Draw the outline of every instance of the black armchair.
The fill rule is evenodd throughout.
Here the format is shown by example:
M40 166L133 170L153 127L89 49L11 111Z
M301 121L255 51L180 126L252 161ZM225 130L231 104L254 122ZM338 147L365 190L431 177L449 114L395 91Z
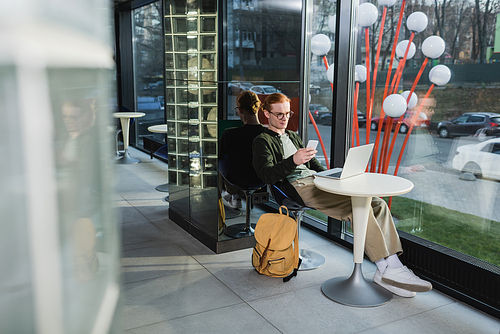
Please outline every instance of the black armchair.
M225 160L221 159L218 164L219 168L219 172L223 177L225 182L236 188L240 190L245 194L246 210L246 223L235 224L227 226L224 230L224 234L231 237L236 238L240 238L250 236L254 234L254 230L255 224L252 225L250 222L250 214L252 203L252 194L256 191L266 186L266 184L261 181L257 183L244 186L240 186L234 181L228 179L228 174L226 169Z

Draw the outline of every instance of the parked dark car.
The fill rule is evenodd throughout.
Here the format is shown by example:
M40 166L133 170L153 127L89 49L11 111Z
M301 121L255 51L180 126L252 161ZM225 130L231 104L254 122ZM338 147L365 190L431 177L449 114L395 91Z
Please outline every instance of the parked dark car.
M474 135L480 129L484 128L487 136L497 136L500 132L500 114L496 113L482 112L476 113L464 113L463 115L449 121L443 121L438 124L437 129L439 136L442 138L457 136L467 136Z
M310 104L309 106L309 110L313 116L314 119L317 123L321 116L329 113L331 114L329 109L325 106L320 104Z
M327 113L329 114L323 114L316 123L326 125L331 125L332 123L332 113ZM366 126L366 115L360 111L358 109L357 113L358 117L358 125L360 128Z

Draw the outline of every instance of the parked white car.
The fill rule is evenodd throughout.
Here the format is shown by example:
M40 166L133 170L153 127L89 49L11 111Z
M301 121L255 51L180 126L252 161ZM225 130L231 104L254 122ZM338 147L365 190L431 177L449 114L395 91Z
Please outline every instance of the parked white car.
M500 138L495 138L476 144L464 145L457 148L456 154L452 161L453 168L464 172L471 172L477 177L492 178L490 179L500 180Z
M257 94L264 94L281 93L281 91L273 86L269 85L256 85L258 86L253 86L249 89L253 92Z

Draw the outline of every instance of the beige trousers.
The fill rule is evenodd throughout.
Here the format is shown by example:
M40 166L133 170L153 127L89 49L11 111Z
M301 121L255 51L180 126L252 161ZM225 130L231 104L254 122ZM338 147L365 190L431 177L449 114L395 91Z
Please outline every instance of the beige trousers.
M370 211L368 219L367 232L365 247L365 252L373 263L374 262L393 254L398 254L402 253L402 246L389 209L385 201L377 197L373 197ZM348 196L338 195L320 190L314 185L312 176L300 179L291 183L295 188L303 200L306 205L319 211L333 218L344 221L350 221L354 224L357 222L352 222L352 213L351 198Z

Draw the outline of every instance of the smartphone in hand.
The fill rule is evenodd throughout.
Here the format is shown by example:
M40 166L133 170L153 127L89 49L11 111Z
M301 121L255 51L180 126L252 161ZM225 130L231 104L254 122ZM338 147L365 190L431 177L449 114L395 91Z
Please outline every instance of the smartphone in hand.
M318 144L318 140L309 140L307 146L306 146L307 148L312 147L313 149L317 149L316 148Z

